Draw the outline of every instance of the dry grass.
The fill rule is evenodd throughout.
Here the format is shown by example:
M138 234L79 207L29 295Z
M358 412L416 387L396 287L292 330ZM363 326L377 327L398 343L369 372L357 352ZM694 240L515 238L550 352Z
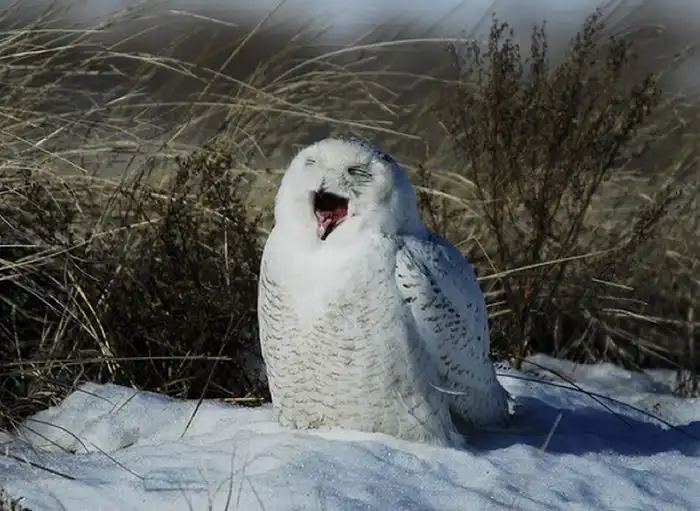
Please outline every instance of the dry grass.
M215 45L214 31L230 29L216 20L199 20L205 28L155 52L133 52L131 39L111 40L103 34L136 14L123 12L93 30L48 29L57 13L50 10L30 26L0 33L0 146L3 158L0 167L0 426L5 427L56 401L85 379L122 383L184 397L268 397L261 372L255 320L257 275L261 242L271 220L271 200L285 161L298 146L339 129L371 137L395 153L411 172L420 191L425 218L473 258L488 294L496 356L517 358L539 350L579 360L613 360L631 367L663 364L695 369L697 336L693 314L696 303L698 210L696 206L697 136L693 136L693 106L657 93L659 73L645 81L630 58L629 47L601 43L594 19L563 65L548 63L544 34L537 31L531 61L501 37L497 24L482 62L469 57L467 41L453 41L453 58L444 50L448 42L418 38L394 43L358 42L356 48L319 54L308 47L313 34L295 34L257 60L245 49L268 41L264 25L231 38L230 46ZM437 62L421 72L404 65L414 55L429 55Z

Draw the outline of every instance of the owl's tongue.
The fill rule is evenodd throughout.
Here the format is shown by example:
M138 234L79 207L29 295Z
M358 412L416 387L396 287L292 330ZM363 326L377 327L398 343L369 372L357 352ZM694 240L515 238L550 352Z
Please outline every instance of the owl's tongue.
M331 226L335 226L342 221L346 214L346 211L341 208L337 208L331 211L320 211L318 217L318 223L319 237L324 239L326 238L322 235L327 232ZM325 235L330 234L329 232Z
M317 193L314 202L314 207L317 220L317 234L321 240L325 240L330 234L347 216L348 204L347 199L328 193Z

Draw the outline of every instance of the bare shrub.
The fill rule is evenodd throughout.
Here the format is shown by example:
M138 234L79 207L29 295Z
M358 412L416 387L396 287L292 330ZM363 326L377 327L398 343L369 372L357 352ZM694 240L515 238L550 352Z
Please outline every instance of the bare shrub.
M2 301L0 305L0 346L3 360L0 396L5 420L13 421L54 401L83 380L115 382L183 397L242 397L252 393L264 399L267 391L260 379L261 364L256 325L257 273L261 254L256 219L248 217L244 205L240 174L233 172L231 155L217 151L214 144L180 160L174 177L158 188L148 184L146 173L110 189L97 190L90 186L65 188L59 182L25 172L0 184L6 245L2 249ZM79 231L82 224L99 231Z
M101 328L105 333L105 344L117 358L147 358L139 363L129 364L119 370L122 380L140 388L152 388L170 394L184 397L244 395L252 391L260 391L256 370L260 362L256 323L257 281L260 253L256 219L248 217L243 202L242 175L234 171L232 157L207 145L202 150L179 160L176 174L163 189L152 189L139 182L132 186L122 220L123 228L148 219L148 227L125 231L128 235L116 235L96 249L102 261L91 273L90 295L100 299L99 315ZM110 257L121 244L129 249L119 248L119 258ZM218 362L211 357L223 356L226 360Z
M502 356L509 355L517 362L524 356L538 351L585 361L613 360L631 367L638 363L640 346L604 313L612 307L631 309L634 298L625 288L632 271L645 259L659 226L678 197L673 182L662 182L647 200L626 201L625 208L604 209L609 183L646 152L653 137L647 127L650 114L661 98L655 75L631 83L627 78L635 60L631 45L623 40L602 38L603 25L600 12L588 17L581 31L572 40L566 57L559 66L550 64L544 26L533 29L528 57L522 55L507 24L494 20L485 51L476 43L450 48L459 77L453 94L444 106L444 117L463 176L473 186L472 205L478 212L482 254L471 254L487 278L498 281L507 313L495 314L492 324L493 349Z

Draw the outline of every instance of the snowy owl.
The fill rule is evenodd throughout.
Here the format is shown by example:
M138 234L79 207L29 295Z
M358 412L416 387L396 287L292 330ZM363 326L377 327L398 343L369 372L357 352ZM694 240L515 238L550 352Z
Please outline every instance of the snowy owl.
M464 433L472 428L504 425L509 415L507 393L498 381L488 354L489 339L485 301L470 264L454 246L431 231L420 220L414 191L404 170L387 154L363 139L334 137L322 140L301 150L293 159L283 177L275 199L274 226L266 242L261 263L258 310L261 344L274 410L281 425L296 428L332 427L385 434L412 441L444 445L461 443Z

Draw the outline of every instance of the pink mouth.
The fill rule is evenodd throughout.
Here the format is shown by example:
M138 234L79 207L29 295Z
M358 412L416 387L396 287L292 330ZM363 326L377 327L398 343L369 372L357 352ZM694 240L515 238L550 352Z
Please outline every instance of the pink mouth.
M316 192L314 196L314 210L317 220L317 234L322 241L326 240L333 230L344 221L347 216L348 210L348 200L342 197L326 192Z

